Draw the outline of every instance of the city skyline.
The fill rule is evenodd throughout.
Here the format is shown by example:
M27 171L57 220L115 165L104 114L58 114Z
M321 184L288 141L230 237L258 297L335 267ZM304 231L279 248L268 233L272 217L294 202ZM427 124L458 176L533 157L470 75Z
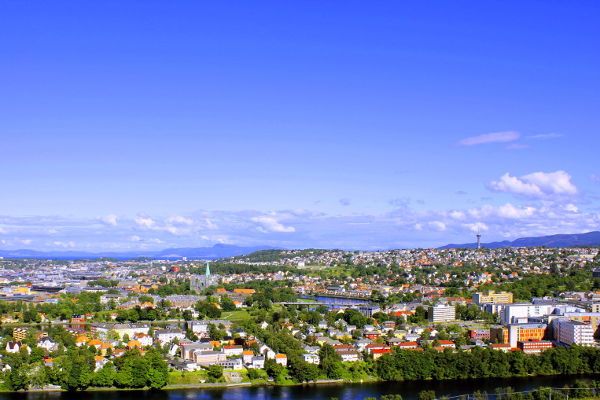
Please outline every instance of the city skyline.
M296 248L307 247L373 249L440 246L449 243L474 242L478 231L484 242L558 233L579 233L600 229L600 169L594 161L600 143L598 107L600 56L594 50L600 37L598 4L533 2L500 4L437 2L432 5L381 4L368 8L358 2L331 4L236 3L236 7L181 2L178 7L160 2L76 4L58 1L34 6L13 2L0 5L3 62L0 66L0 135L3 150L0 165L3 195L0 199L0 249L76 250L101 251L209 246L218 243Z

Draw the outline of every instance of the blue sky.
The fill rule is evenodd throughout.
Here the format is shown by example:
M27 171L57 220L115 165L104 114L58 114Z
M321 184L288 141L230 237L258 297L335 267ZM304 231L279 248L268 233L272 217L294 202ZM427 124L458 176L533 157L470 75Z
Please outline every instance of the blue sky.
M188 1L7 2L0 3L0 131L1 147L0 248L105 250L209 245L219 243L358 248L424 247L471 240L478 229L487 241L541 234L589 231L600 228L600 165L597 161L600 121L600 5L596 2L521 1L509 2L442 1L425 2L232 2L225 4Z

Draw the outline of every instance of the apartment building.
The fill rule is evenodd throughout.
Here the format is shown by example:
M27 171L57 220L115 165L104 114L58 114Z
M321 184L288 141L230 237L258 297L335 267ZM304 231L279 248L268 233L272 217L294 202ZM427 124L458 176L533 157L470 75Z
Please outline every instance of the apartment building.
M428 310L428 315L429 321L436 323L445 322L450 322L456 320L456 310L454 305L447 305L439 304L434 306L430 306Z
M556 340L564 344L571 345L590 346L594 346L594 330L592 326L579 321L575 321L567 319L558 319L554 321L555 335Z
M513 303L513 294L509 292L502 292L489 291L485 292L479 292L475 293L472 297L473 303L477 305L488 304L508 304Z

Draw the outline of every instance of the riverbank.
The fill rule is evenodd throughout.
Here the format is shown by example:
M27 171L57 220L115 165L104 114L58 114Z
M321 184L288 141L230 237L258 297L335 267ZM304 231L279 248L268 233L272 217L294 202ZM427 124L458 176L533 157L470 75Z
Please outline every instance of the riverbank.
M46 393L38 391L0 393L0 400L44 400L48 399L59 400L105 400L109 397L113 400L182 400L192 398L230 400L283 400L287 399L302 400L328 400L332 398L341 398L362 400L366 398L379 398L384 395L400 394L404 400L417 400L420 392L426 390L434 391L437 397L482 393L492 394L510 387L513 392L529 391L547 387L561 388L566 385L574 385L578 380L594 386L597 376L546 376L535 377L496 379L479 379L456 381L433 381L376 382L366 383L327 382L293 385L266 384L262 385L244 384L219 384L210 386L180 387L170 386L160 390L93 388L80 392L53 391Z
M169 384L160 389L142 388L90 387L75 393L97 392L153 392L186 390L222 390L243 388L264 389L305 388L326 387L356 387L371 386L402 387L409 386L424 387L424 391L430 388L449 386L470 387L481 382L508 383L506 387L515 382L530 383L541 382L545 383L539 387L557 387L561 385L569 385L579 379L592 382L600 380L600 375L544 375L542 376L532 376L505 378L486 378L437 380L433 379L423 380L385 381L375 378L371 380L357 381L351 381L340 379L322 379L315 381L299 383L279 383L266 381L233 383L221 382L212 383L208 382L201 382L182 384ZM35 388L23 391L0 390L0 393L10 394L43 393L74 393L57 387L50 388Z

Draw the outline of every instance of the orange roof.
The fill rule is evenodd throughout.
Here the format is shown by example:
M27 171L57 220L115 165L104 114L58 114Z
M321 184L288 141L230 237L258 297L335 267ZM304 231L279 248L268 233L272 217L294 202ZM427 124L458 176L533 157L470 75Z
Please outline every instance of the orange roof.
M419 344L415 341L410 341L408 342L402 342L397 345L403 347L408 346L416 346Z
M252 355L255 353L251 350L245 350L244 352L243 350L243 355Z
M388 348L377 348L379 349L374 349L373 348L372 353L377 354L382 354L389 353L392 351Z
M94 357L96 362L98 362L104 360L104 357L102 356L96 356Z
M85 343L89 341L89 338L87 336L83 335L80 335L75 338L76 343Z
M234 293L243 294L253 294L257 292L253 289L247 288L237 288L233 290Z
M99 340L97 339L94 339L90 340L87 344L90 346L97 346L102 344L103 343Z
M141 343L139 341L135 340L131 340L127 343L127 347L132 348L137 347L141 347Z
M101 348L104 349L112 348L112 345L111 344L106 342L102 342L101 344Z
M279 353L275 355L275 358L283 359L288 357L285 354Z

